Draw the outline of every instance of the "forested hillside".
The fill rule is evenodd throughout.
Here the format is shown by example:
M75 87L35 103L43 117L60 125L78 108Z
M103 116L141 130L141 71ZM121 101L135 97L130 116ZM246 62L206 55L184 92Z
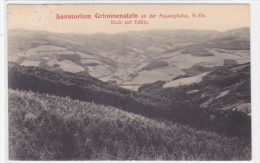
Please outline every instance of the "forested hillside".
M210 132L196 130L192 128L165 120L159 121L151 119L138 115L123 111L114 107L95 104L72 99L68 97L61 97L24 91L20 91L9 89L9 127L9 146L9 159L12 160L108 160L251 160L251 144L250 139L238 139L237 137L231 138Z
M212 71L205 76L201 82L189 85L185 85L172 88L163 88L164 82L157 82L143 85L139 89L139 91L150 94L150 95L173 100L179 101L184 99L191 102L196 103L202 108L209 110L215 111L219 110L235 110L243 112L251 116L251 109L250 105L251 101L250 70L250 62L249 63L231 66L226 66L216 67L210 70ZM187 76L182 76L182 78L187 78ZM177 78L173 80L178 80ZM178 94L178 96L175 95Z
M24 90L30 90L35 92L46 93L65 97L68 96L75 99L116 107L125 111L134 113L151 118L168 120L170 121L189 125L199 129L207 130L231 136L246 137L251 137L251 118L242 112L230 110L219 110L204 109L200 107L198 102L189 100L183 91L171 92L170 94L172 98L161 96L150 95L145 93L141 93L121 88L95 79L91 77L80 76L70 73L49 71L41 68L20 66L9 63L9 88Z

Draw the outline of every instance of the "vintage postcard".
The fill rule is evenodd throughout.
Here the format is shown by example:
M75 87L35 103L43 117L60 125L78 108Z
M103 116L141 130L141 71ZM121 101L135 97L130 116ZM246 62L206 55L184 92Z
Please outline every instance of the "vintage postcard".
M196 160L217 161L250 161L252 157L251 106L251 79L250 4L108 4L93 3L89 4L8 4L7 9L8 92L8 161L49 161L64 160L68 161L115 160L151 160L192 161Z

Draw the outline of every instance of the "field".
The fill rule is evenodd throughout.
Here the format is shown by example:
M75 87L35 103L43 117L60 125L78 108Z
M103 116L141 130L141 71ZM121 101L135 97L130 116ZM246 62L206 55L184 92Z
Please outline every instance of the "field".
M110 80L117 75L116 81L118 85L122 85L126 88L134 90L138 89L136 85L144 84L163 80L167 81L180 75L185 75L185 69L190 69L195 65L199 65L207 67L222 66L228 62L226 61L242 64L250 62L249 36L250 36L249 28L239 28L241 29L232 30L225 32L207 31L177 30L171 30L167 31L161 30L154 30L143 32L129 32L118 34L109 35L105 34L96 34L84 35L72 34L61 35L57 33L39 32L28 31L20 29L10 30L9 38L8 61L16 63L20 65L42 67L46 69L69 72L87 74L97 78L105 82ZM132 72L140 72L136 78L129 78ZM63 63L70 61L69 65L66 69ZM59 60L57 61L53 67L53 60Z
M250 141L246 139L240 139L235 137L231 138L219 135L215 133L196 130L190 127L167 121L160 121L123 111L113 107L94 104L77 100L73 100L67 97L61 97L9 89L9 156L11 160L113 160L251 160L251 149Z

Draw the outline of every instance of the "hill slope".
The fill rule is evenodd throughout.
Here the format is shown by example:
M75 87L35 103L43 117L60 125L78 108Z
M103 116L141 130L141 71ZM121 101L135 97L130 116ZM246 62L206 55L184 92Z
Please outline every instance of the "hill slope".
M68 98L53 96L46 94L41 94L30 92L13 90L9 89L9 159L12 160L250 160L251 156L250 144L250 140L224 137L210 132L197 131L189 127L172 123L167 121L161 122L123 111L117 108L94 104Z
M8 76L9 74L9 88L24 90L30 90L35 92L46 93L65 97L69 95L72 99L76 99L84 101L116 107L125 111L134 113L151 118L168 120L174 122L185 124L201 129L208 130L232 136L240 136L251 137L251 118L246 115L245 113L237 111L225 110L217 111L213 110L201 109L196 101L192 101L183 93L171 94L177 92L173 90L170 94L172 98L167 98L163 96L151 95L143 93L127 90L111 84L103 82L91 77L87 77L70 73L49 71L41 68L20 66L15 64L9 63Z
M173 82L165 83L166 82L160 84L159 86L157 82L144 85L139 88L139 91L145 92L150 94L154 96L163 97L174 100L188 100L198 104L202 108L209 110L225 110L229 109L244 112L249 115L251 114L251 109L250 105L251 101L250 80L250 63L245 63L247 64L243 64L232 66L216 67L212 69L208 74L204 76L200 82L192 84L183 84L180 86L173 86L169 88L163 88L175 82L179 83L183 80L188 83L191 79L191 77L185 77L181 79L177 79L172 81Z

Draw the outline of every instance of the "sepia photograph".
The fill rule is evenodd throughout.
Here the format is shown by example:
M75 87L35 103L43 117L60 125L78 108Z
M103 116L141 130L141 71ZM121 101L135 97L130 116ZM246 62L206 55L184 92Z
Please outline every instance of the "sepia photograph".
M8 77L8 161L85 161L100 160L113 161L135 160L208 161L250 161L252 157L251 104L251 83L250 4L245 4L8 4L7 9L7 43Z

